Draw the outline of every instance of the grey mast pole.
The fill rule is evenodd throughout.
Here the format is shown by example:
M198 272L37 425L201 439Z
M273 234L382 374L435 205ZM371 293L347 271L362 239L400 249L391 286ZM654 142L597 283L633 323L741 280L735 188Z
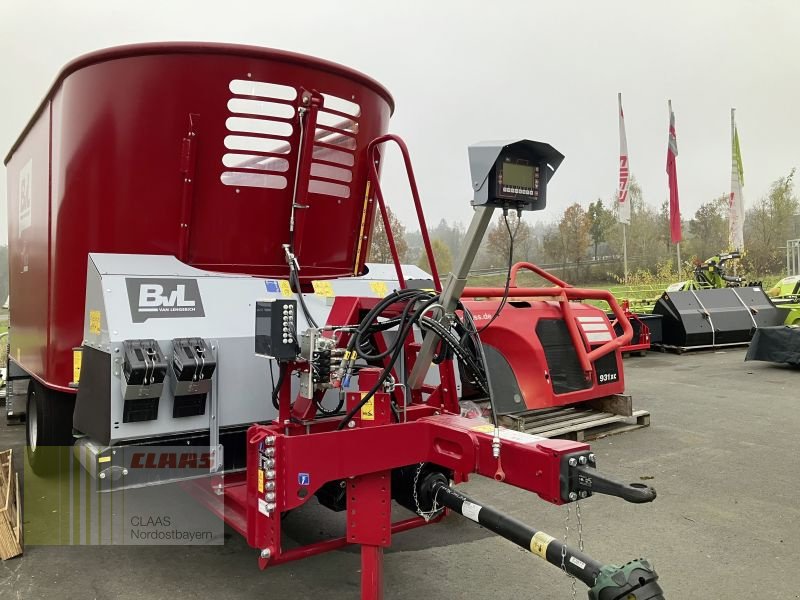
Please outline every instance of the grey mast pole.
M448 317L453 314L466 284L469 271L472 266L484 236L490 224L495 206L484 205L476 208L474 213L456 264L453 270L447 277L444 284L440 302L444 310L444 316ZM423 343L409 377L409 385L411 389L418 389L422 384L432 362L438 338L434 335L428 335Z

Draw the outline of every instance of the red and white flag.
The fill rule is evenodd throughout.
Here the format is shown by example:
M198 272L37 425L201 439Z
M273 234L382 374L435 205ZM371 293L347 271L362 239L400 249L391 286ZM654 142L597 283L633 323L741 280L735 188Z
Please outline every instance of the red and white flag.
M618 93L619 117L620 150L619 165L618 211L618 219L620 223L630 224L631 213L628 192L628 187L630 175L630 171L624 117L621 98L621 93Z
M671 99L668 101L670 117L668 145L666 165L666 169L668 176L669 193L670 225L671 239L672 243L678 243L682 240L681 227L681 222L677 176L676 159L678 153L675 126L675 116L672 110Z

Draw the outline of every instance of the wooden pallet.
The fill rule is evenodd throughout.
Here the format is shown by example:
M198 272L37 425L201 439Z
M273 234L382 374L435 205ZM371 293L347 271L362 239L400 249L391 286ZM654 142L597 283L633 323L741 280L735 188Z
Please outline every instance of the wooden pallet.
M556 437L582 441L597 439L611 435L650 426L650 412L643 410L632 410L630 396L614 396L590 402L571 406L532 410L510 415L501 415L500 420L503 425L515 430L548 438Z
M19 475L14 471L12 450L0 451L0 559L5 560L22 554L22 545L21 514L19 484Z

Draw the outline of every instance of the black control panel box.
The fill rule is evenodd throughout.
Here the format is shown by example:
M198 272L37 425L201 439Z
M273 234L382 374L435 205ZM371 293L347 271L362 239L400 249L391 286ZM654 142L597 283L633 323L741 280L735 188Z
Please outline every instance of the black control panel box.
M477 206L488 206L496 208L532 211L544 210L547 203L546 192L548 183L565 157L549 144L526 139L480 142L469 146L470 170L474 194L472 205Z
M130 386L150 386L163 383L167 372L167 363L155 339L142 339L140 340L127 340L123 342L124 359L123 366L123 373L126 383Z
M216 361L208 343L202 338L179 338L173 340L173 361L172 365L177 381L197 381L211 379L216 366Z
M297 324L296 319L297 301L293 299L272 299L256 302L255 317L255 354L284 361L294 360L298 356L299 348L297 340Z

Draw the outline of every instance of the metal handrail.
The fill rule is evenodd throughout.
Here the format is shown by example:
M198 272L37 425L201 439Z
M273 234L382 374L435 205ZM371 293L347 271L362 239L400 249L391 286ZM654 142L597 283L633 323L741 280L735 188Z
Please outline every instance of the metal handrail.
M512 266L510 274L510 287L517 287L517 274L520 269L525 269L533 272L553 284L560 287L568 288L572 286L538 266L529 262L517 262Z
M367 148L367 153L370 165L369 181L377 197L393 261L396 269L399 284L402 290L407 287L397 251L393 233L390 227L384 199L377 171L377 166L379 158L378 147L385 142L392 141L396 143L402 154L424 245L436 291L441 292L442 288L421 204L418 188L414 174L407 146L401 138L394 134L386 134L376 138L370 142Z

